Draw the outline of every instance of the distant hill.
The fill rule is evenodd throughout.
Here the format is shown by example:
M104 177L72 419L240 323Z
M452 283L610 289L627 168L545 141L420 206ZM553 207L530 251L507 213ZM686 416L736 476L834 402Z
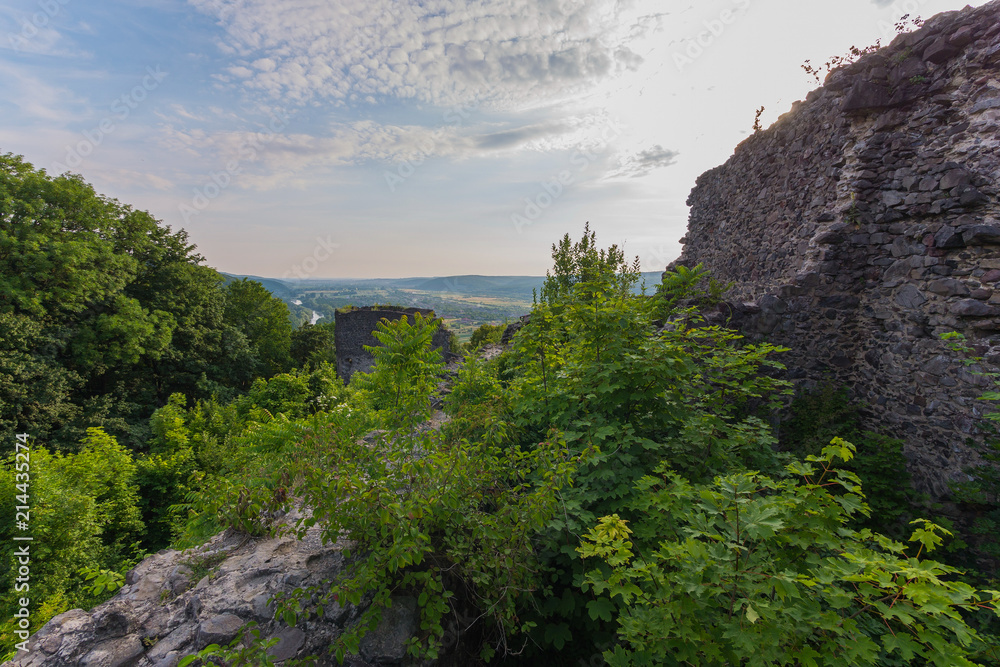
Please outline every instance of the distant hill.
M440 277L415 280L410 288L423 291L494 297L502 297L531 299L532 291L540 289L544 281L544 277L530 276L497 276L464 275L460 276Z
M336 308L390 303L405 306L433 309L461 339L466 340L478 326L512 321L531 311L534 293L539 292L546 278L539 276L496 276L470 275L402 278L398 279L316 279L286 281L261 277L224 274L229 281L245 277L261 282L273 295L286 303L294 326L316 320L317 315L333 320ZM660 281L660 272L642 273L649 294Z
M239 280L245 278L259 282L273 295L282 299L289 299L295 296L296 289L292 286L280 280L250 275L237 275L220 272L224 276L226 284L235 280Z
M475 295L531 298L533 291L539 291L546 278L535 276L498 276L462 275L445 277L404 279L396 282L396 287L413 289L425 291ZM641 275L648 287L660 283L660 272L646 272Z
M404 290L459 295L468 297L503 298L530 301L534 292L539 291L546 279L542 276L501 276L467 275L431 277L413 277L394 279L310 279L285 282L277 279L229 274L225 274L227 281L246 277L261 282L272 294L284 300L295 298L305 291L319 291L353 289L362 291L379 289ZM648 289L660 283L660 272L645 272L641 275Z

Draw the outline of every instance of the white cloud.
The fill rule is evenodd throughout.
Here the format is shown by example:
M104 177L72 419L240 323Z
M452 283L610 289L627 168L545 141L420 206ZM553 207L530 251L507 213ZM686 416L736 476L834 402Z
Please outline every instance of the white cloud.
M608 175L608 178L625 177L632 178L646 176L654 170L674 164L679 154L676 150L664 149L661 145L657 144L649 148L621 158L619 168Z
M522 108L561 99L619 71L637 68L642 58L629 48L629 42L649 32L651 14L614 0L566 0L557 3L534 0L486 0L475 4L460 0L436 0L421 3L392 0L346 0L333 4L296 0L275 3L264 0L189 0L196 8L217 18L225 31L224 49L238 55L227 82L291 104L323 99L355 104L367 100L410 99L442 106L475 99L493 107Z
M82 99L63 86L55 86L45 82L42 78L32 75L28 70L0 61L0 82L5 93L6 102L14 105L18 108L20 117L37 121L58 122L62 124L77 117L75 111L82 103Z
M172 116L160 116L166 121L159 131L159 144L165 153L190 156L192 164L213 165L240 164L239 189L268 190L293 184L297 187L328 182L334 169L368 164L391 168L404 162L422 163L426 160L441 159L456 161L485 157L506 157L525 151L541 154L582 149L602 151L622 130L604 113L564 117L558 120L537 120L487 121L449 112L444 115L451 123L443 122L436 126L379 123L370 119L332 123L323 135L304 131L293 114L270 128L238 130L210 130L203 127L187 128L184 120L196 117L185 108L175 105Z

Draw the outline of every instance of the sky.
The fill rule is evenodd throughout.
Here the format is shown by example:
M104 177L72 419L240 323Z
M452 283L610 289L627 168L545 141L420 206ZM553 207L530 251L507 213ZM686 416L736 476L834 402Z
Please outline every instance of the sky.
M699 174L725 161L752 130L757 108L766 127L818 84L800 66L894 37L894 24L903 14L925 17L965 6L965 0L482 0L3 0L0 9L0 153L15 153L51 174L79 173L100 193L148 211L174 229L185 228L208 264L225 272L282 278L541 275L551 266L551 245L567 233L578 240L587 221L601 245L619 244L648 271L661 270L680 253L688 212L685 201Z

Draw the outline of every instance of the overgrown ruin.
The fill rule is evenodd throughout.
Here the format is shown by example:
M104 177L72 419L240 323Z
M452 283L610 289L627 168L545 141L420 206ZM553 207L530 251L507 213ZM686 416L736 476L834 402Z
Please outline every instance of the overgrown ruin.
M427 318L435 318L435 312L429 309L409 308L390 306L369 306L358 308L345 308L337 310L335 314L335 344L338 376L347 384L355 372L369 372L374 364L374 356L366 350L365 346L373 347L379 344L373 334L382 318L391 322L406 317L413 323L416 312ZM432 347L440 351L446 361L450 350L450 331L441 323L433 334Z
M870 425L904 440L910 470L919 489L941 497L978 457L970 444L982 438L979 428L985 405L977 399L992 382L966 365L939 336L960 331L987 365L1000 361L1000 203L1000 1L977 8L939 14L914 33L900 35L888 46L830 74L824 84L771 126L742 142L728 162L701 175L689 198L690 220L679 265L703 265L720 281L733 283L725 316L753 339L765 339L792 349L779 357L788 366L788 377L814 386L829 381L847 386L866 408Z

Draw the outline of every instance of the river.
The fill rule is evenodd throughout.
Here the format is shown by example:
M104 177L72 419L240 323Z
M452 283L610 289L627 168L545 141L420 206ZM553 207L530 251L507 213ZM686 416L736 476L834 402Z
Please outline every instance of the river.
M310 324L315 325L319 319L323 318L324 316L316 311L312 309L312 315L311 319ZM292 299L291 303L302 306L301 300L297 299Z

